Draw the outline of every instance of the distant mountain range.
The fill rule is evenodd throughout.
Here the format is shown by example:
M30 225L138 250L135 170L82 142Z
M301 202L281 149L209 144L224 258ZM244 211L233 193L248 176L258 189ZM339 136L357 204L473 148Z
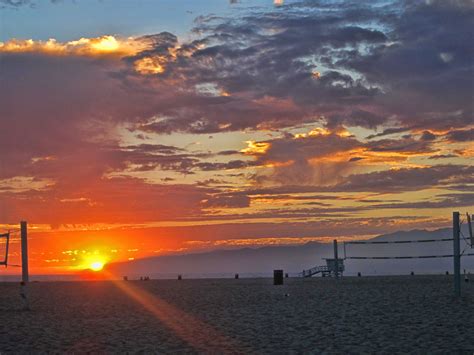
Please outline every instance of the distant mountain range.
M241 277L258 276L271 276L273 269L282 269L292 275L314 266L326 264L323 258L333 258L333 247L332 243L309 242L303 245L281 246L273 246L227 250L215 250L209 252L151 257L132 261L111 264L107 267L116 275L126 275L130 277L146 276L155 277L169 277L173 278L180 274L184 277L230 277L239 272ZM443 273L448 271L452 274L453 264L453 258L388 260L345 260L346 275L355 275L359 272L365 275L407 274L412 271L416 273ZM453 253L453 241L424 243L356 245L352 244L346 245L346 256L392 256L449 255ZM422 230L402 231L376 237L369 240L374 241L392 241L437 239L452 238L452 230L447 228L432 231ZM474 256L462 257L462 267L474 274ZM461 239L461 252L465 249L465 253L474 253L474 249L469 248L465 241ZM339 256L344 257L344 248L343 243L339 243ZM463 234L468 237L467 229L463 230Z

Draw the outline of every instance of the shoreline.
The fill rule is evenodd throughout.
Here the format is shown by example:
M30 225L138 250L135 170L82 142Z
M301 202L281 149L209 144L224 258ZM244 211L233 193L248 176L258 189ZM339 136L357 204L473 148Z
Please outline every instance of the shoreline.
M50 282L73 282L106 281L116 281L123 280L123 276L115 278L106 278L99 275L95 278L88 278L78 274L30 274L30 283L35 282L39 282L43 283ZM183 273L177 273L172 275L168 274L162 275L153 274L141 275L123 275L128 277L128 281L146 281L140 280L140 276L147 276L151 278L147 281L154 281L177 280L178 275L182 275L182 280L226 280L235 279L233 274L226 275L218 274L214 275L210 274L204 275L200 274L196 275ZM447 275L444 273L433 273L423 273L411 275L409 274L363 274L359 277L357 274L343 275L340 279L351 278L393 278L406 277L410 278L417 277L453 277L452 271ZM262 273L259 275L242 273L238 273L240 278L235 281L242 279L274 279L270 273ZM0 284L5 283L15 283L21 281L21 274L17 275L0 275ZM297 273L288 273L289 277L284 279L303 279L303 277L295 275ZM466 275L470 281L474 281L474 275L467 271ZM330 279L330 277L315 276L307 279ZM461 276L464 281L464 275L462 272Z

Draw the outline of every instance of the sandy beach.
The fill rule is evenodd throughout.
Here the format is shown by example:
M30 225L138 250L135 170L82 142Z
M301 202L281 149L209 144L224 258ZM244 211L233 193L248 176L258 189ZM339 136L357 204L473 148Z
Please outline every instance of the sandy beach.
M37 352L152 352L159 353L182 352L283 353L295 352L330 353L408 353L472 353L474 349L474 280L463 284L463 298L458 300L453 299L452 280L449 276L404 276L400 277L371 277L335 279L285 279L284 286L272 286L272 279L228 279L124 281L68 282L36 282L29 285L31 311L22 311L18 294L19 286L15 283L1 283L0 353Z

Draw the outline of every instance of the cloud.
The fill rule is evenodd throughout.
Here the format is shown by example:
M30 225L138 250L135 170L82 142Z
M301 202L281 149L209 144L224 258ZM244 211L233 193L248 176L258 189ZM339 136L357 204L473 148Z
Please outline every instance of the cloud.
M392 192L415 191L433 187L440 187L454 183L461 177L470 181L474 181L474 168L469 166L447 165L439 165L435 166L418 168L410 168L394 169L348 176L344 181L329 188L330 191L353 191Z
M409 138L395 139L387 139L372 141L366 144L365 147L369 150L373 152L389 152L411 154L424 154L433 152L430 142L434 139L426 139L426 135L423 135L419 141L410 137Z
M314 2L287 3L281 9L244 11L231 18L199 17L191 41L182 41L168 32L126 39L110 35L67 42L12 40L0 44L0 144L1 155L0 192L3 206L2 218L14 221L27 214L34 220L55 223L137 222L171 220L197 220L235 218L294 218L325 217L357 212L357 207L347 208L326 206L327 201L304 201L313 204L297 210L252 210L254 194L355 193L400 193L437 187L452 188L473 183L473 169L463 163L472 153L466 142L472 141L472 96L473 50L468 37L473 9L467 2L434 2L418 3ZM211 134L226 132L242 132L246 135L220 138L212 152L193 152L169 142L168 134ZM422 165L423 157L433 160L452 157L456 165ZM212 210L239 208L241 212L215 215ZM448 155L442 145L455 142L458 151ZM2 1L4 5L19 6L30 2ZM178 174L194 176L183 184ZM241 140L248 140L247 147L239 151ZM130 136L140 137L140 143L130 141ZM433 206L444 205L438 201L431 201ZM319 127L303 133L307 127Z
M36 1L34 0L0 0L0 8L4 8L17 9L21 7L26 6L35 7L36 5ZM50 0L50 3L55 4L62 2L64 0Z
M452 142L463 142L474 141L474 128L470 128L472 129L460 130L455 130L451 131L446 134L448 140Z
M96 38L81 38L76 40L63 43L57 42L54 38L47 41L21 40L12 39L6 42L0 42L0 53L40 53L59 56L97 56L112 55L121 57L134 54L145 49L147 45L141 41L132 38L124 39L117 38L111 35L106 35Z
M270 140L258 142L252 141L247 142L248 148L241 150L245 155L254 156L254 165L274 169L269 175L267 171L260 171L255 177L256 183L277 183L281 185L290 184L306 184L327 185L345 178L349 173L359 170L363 166L399 165L416 156L429 156L436 151L433 138L428 140L422 134L419 140L410 136L397 139L383 139L366 142L357 139L342 127L333 131L325 128L317 128L307 133L293 135L287 134Z
M386 170L348 175L335 184L323 186L305 185L290 185L266 187L244 190L240 193L252 196L257 195L268 195L295 194L321 192L329 193L352 192L392 193L412 191L419 191L431 188L448 188L452 185L456 185L460 183L470 184L474 183L474 167L459 165L436 165L434 166L407 168L397 168Z
M456 154L438 154L436 155L431 156L428 158L432 160L437 159L444 159L455 158L459 156Z
M194 32L201 37L174 50L175 56L160 79L181 83L188 91L197 85L205 84L214 88L216 95L212 97L198 95L181 102L184 106L162 113L166 118L143 127L156 132L188 131L204 133L252 128L278 129L305 122L326 122L329 128L343 125L376 128L396 121L404 127L397 128L398 132L412 129L448 129L457 125L464 126L472 121L469 77L473 74L472 56L474 51L468 47L469 39L462 37L468 33L470 6L457 2L435 2L413 5L392 3L378 6L376 10L363 3L327 4L304 2L286 6L292 10L279 13L255 11L236 18L200 17ZM289 111L278 114L261 102L264 97L267 103L285 103ZM163 50L147 51L149 58L163 58ZM331 9L330 16L321 7ZM252 121L245 120L251 113ZM423 26L418 25L423 17Z
M372 205L371 208L374 209L422 209L445 208L454 208L469 207L474 205L474 194L470 193L465 193L463 194L447 195L443 194L435 197L436 200L412 202L400 203L385 204L387 203Z
M126 177L118 177L114 178L89 179L85 181L79 181L73 186L60 183L55 188L42 191L29 190L17 193L5 193L1 194L2 202L1 216L4 222L15 224L21 216L26 216L31 223L67 224L120 223L142 223L154 221L183 219L201 215L201 201L207 198L207 193L205 189L189 185L172 185L150 184L141 179Z
M473 52L466 37L454 35L468 33L470 6L457 2L432 2L428 4L380 4L376 10L364 3L333 4L305 2L285 5L290 11L275 13L256 10L233 18L202 17L196 23L195 33L198 39L180 43L176 36L166 32L134 38L121 39L109 35L90 39L84 38L66 43L11 40L3 45L3 51L24 51L73 55L101 55L114 53L123 57L123 67L112 69L113 76L127 87L156 94L153 109L148 116L131 122L135 129L151 133L167 133L177 132L210 133L251 129L279 129L309 122L325 123L328 127L359 126L373 129L398 121L403 127L394 129L388 128L382 135L413 129L449 129L455 126L466 126L472 119L469 76L473 73ZM439 58L446 58L450 52L448 62ZM420 18L425 19L420 27Z
M250 198L245 195L221 194L223 195L213 196L202 201L203 208L235 208L250 207Z

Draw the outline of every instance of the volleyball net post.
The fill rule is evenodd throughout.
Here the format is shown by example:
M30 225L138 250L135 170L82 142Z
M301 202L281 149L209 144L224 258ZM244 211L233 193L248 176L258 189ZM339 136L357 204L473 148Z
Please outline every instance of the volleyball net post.
M21 221L20 223L21 235L21 256L22 278L22 282L27 283L29 280L28 258L28 233L27 222L25 221Z
M456 297L461 297L461 267L460 244L460 216L459 212L453 212L453 250L454 284L454 292Z
M20 292L20 296L23 302L24 308L26 310L30 310L28 295L29 270L28 265L28 230L26 221L20 221L21 245L21 256L22 264L21 262L22 272L22 278Z

